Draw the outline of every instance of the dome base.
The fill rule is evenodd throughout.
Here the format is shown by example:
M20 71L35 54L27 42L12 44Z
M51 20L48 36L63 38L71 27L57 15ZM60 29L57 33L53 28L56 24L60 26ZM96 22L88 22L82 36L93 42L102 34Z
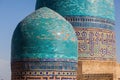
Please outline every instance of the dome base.
M71 80L76 80L77 72L76 73L77 65L77 60L67 59L25 59L22 61L19 60L18 62L17 60L12 62L12 80L36 80L40 79L38 80L56 80L54 79L60 80L64 79Z

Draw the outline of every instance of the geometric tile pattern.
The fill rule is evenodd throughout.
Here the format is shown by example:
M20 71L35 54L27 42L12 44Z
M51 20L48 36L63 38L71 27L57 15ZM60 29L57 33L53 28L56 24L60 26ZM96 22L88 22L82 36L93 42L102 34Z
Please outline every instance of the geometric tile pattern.
M53 61L54 60L50 61L46 60L47 61L43 60L45 61L40 61L36 59L37 60L26 60L28 59L21 61L16 61L12 62L12 80L20 80L33 79L37 79L41 80L45 78L47 79L45 80L52 79L50 80L56 79L60 80L63 79L72 80L76 80L77 72L76 74L77 64L74 60L68 60L70 61L66 60L65 61L61 60L63 61L58 60L57 62L57 60Z
M114 31L115 27L115 22L113 20L101 18L92 16L64 16L72 25L74 27L76 27L80 28L78 27L85 28L99 28L103 29L112 30Z
M78 37L78 45L79 49L78 50L79 54L78 57L79 55L79 60L92 60L90 59L95 60L116 60L116 56L115 51L116 53L116 49L115 45L116 45L115 39L114 24L115 26L114 21L107 19L100 18L87 16L65 16L66 20L68 20L73 26L76 32L76 36Z

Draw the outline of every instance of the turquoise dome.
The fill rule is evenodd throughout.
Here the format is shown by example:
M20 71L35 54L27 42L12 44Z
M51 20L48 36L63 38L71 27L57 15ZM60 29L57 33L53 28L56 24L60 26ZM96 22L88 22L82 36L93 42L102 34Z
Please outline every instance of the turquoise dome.
M68 22L61 16L52 10L48 8L44 7L37 10L28 16L18 24L18 25L14 32L12 40L12 57L11 55L12 60L32 59L72 59L77 60L78 55L77 44L77 39L73 28L69 22Z
M114 20L115 20L114 15L114 0L37 0L36 9L39 9L41 7L46 6L54 10L63 16L93 16L103 18Z

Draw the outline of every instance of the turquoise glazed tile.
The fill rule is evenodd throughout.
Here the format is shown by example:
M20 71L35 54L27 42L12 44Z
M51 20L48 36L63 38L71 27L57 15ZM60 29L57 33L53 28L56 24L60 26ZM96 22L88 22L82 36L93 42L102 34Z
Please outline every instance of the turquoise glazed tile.
M114 20L115 20L114 15L114 0L37 0L36 9L39 9L41 7L46 6L54 10L63 16L75 16L73 15L77 16L75 15L80 16L94 16L98 17L103 18Z
M73 28L69 22L68 22L61 16L52 10L48 9L50 8L43 7L43 8L37 10L28 16L18 24L17 28L15 29L12 40L12 60L30 59L70 59L77 60L78 55L77 44L77 39L74 31Z
M115 44L115 24L114 19L115 21L114 14L114 0L37 0L36 6L36 10L40 8L41 7L46 6L57 12L62 15L62 16L66 18L66 20L70 22L74 28L75 31L78 38L78 54L79 60L113 60L111 61L116 60L115 51L116 47L115 46L116 42ZM98 35L99 33L99 36L95 36Z

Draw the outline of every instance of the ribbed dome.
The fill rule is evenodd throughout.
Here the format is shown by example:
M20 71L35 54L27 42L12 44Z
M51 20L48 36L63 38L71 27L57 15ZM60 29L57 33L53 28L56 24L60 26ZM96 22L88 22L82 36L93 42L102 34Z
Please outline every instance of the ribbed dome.
M14 32L12 40L12 60L18 60L31 58L30 59L36 58L39 59L54 59L52 58L58 59L62 59L60 58L67 59L73 59L77 60L77 39L75 35L75 33L70 23L68 22L62 17L58 14L52 10L48 9L50 8L42 7L44 8L39 9L30 15L20 22Z
M85 16L94 16L103 18L107 18L113 20L115 20L114 15L114 3L113 5L114 1L113 3L114 0L37 0L36 9L39 9L41 7L46 6L54 10L60 14L64 16L75 16L73 15L80 16L78 15Z

